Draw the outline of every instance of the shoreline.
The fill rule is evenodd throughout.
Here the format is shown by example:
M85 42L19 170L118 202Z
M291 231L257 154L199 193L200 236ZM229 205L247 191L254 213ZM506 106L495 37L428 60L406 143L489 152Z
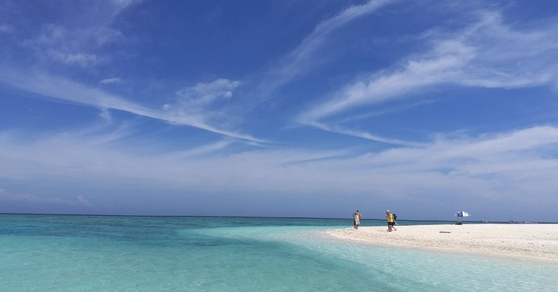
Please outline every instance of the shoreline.
M328 230L327 234L338 239L347 240L369 244L387 246L397 246L407 248L415 248L450 252L469 253L480 255L504 257L510 257L533 261L540 261L554 263L558 263L558 224L481 224L459 225L441 224L439 225L396 225L397 231L387 232L387 226L360 227L357 231L351 228Z

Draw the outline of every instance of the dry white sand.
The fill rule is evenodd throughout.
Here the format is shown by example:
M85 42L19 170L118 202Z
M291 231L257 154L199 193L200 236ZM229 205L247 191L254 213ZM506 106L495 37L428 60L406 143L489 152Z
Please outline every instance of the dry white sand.
M339 239L352 240L373 244L432 249L443 251L453 251L477 253L482 253L493 256L504 256L519 257L530 260L540 260L558 263L558 224L465 224L463 225L426 225L408 226L396 225L397 231L387 232L387 227L360 227L357 231L352 228L327 231L327 233Z

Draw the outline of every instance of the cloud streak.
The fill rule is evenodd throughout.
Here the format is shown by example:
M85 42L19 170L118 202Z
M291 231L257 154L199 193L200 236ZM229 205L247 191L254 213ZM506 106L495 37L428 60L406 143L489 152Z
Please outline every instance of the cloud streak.
M163 108L167 114L178 117L183 116L189 116L193 117L208 124L207 120L218 119L225 114L218 110L227 107L228 101L232 98L234 90L240 85L240 81L235 81L224 79L218 79L208 83L199 83L194 86L181 89L177 93L177 100L174 104L169 103L165 104Z
M556 38L556 23L551 23L546 30L528 31L515 31L503 24L499 13L491 13L480 13L480 20L450 37L432 32L425 36L434 44L431 50L419 56L413 56L399 69L371 74L366 78L347 85L328 100L301 114L299 120L304 123L310 123L330 118L359 106L370 106L397 98L410 98L416 90L426 90L441 85L451 85L471 87L506 88L528 87L555 84L558 68L550 61L558 57L557 46L552 40Z
M351 6L343 10L334 16L317 24L313 32L306 37L302 41L299 46L286 56L277 64L274 67L263 83L267 91L271 92L284 85L290 81L314 69L318 62L316 58L316 51L327 43L331 34L351 22L370 14L391 3L396 2L393 0L371 0L363 4Z
M417 147L425 145L420 143L415 143L407 141L403 141L398 139L391 139L368 133L367 132L348 129L338 126L333 126L317 122L313 122L308 124L322 130L330 132L349 136L358 137L364 139L388 144L404 146L413 147Z
M84 105L96 108L103 110L105 117L107 109L119 110L141 116L164 121L172 124L190 126L221 135L243 140L254 142L264 142L264 141L245 134L235 132L217 128L207 124L203 120L203 116L199 115L195 115L185 111L171 111L168 105L164 107L164 110L148 108L122 98L113 94L107 93L99 89L88 87L70 80L55 77L42 73L36 73L2 70L0 73L0 83L16 89L61 101Z

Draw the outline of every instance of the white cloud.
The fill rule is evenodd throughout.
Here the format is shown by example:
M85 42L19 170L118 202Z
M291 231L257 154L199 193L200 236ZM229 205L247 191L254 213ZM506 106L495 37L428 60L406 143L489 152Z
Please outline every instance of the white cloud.
M143 2L143 0L110 0L114 6L115 10L114 13L115 15L119 13L123 10L133 5Z
M441 44L441 48L436 49L441 52L436 58L430 59L412 60L407 63L401 71L385 75L383 72L379 74L375 74L366 80L360 81L349 85L336 94L334 98L328 102L318 106L307 113L304 113L300 119L304 122L312 122L361 105L368 105L382 102L394 98L400 98L409 93L420 88L447 82L456 79L460 69L471 57L472 53L470 49L460 44L455 43L449 44Z
M179 102L185 106L183 108L195 109L193 110L197 112L197 108L204 107L213 103L218 99L229 99L233 96L233 91L240 85L240 81L235 81L224 79L218 79L209 83L199 83L192 87L188 87L180 90L176 94L181 97Z
M101 44L97 34L97 28L84 29L82 28L69 28L58 25L48 24L44 24L39 35L23 42L25 46L35 51L35 55L45 63L61 63L67 65L75 65L83 67L93 66L103 61L103 57L96 54L95 51Z
M552 127L534 127L498 135L474 138L463 137L459 138L439 138L429 145L413 148L401 148L389 150L376 157L377 161L388 161L396 165L405 164L409 171L419 171L449 167L459 169L472 165L476 165L483 169L490 169L492 165L509 165L510 160L518 167L522 167L521 164L539 160L547 160L548 153L552 153L554 146L558 145L558 128Z
M110 27L115 16L119 14L122 10L141 1L129 0L111 0L107 1L96 1L91 7L69 12L73 14L84 14L84 17L74 17L66 15L60 16L68 21L64 25L46 22L41 23L41 28L33 35L22 42L24 46L34 51L36 56L39 60L39 64L50 66L59 64L72 65L83 67L91 67L110 60L111 55L107 54L106 50L100 50L108 44L114 43L125 39L121 32ZM68 13L61 9L60 13Z
M227 115L227 110L230 105L234 90L242 84L238 81L234 81L226 79L218 79L208 83L199 83L193 86L184 88L176 92L177 98L175 102L165 104L161 107L164 113L170 120L178 120L184 117L197 121L198 126L203 125L210 127L209 125L219 125L223 128L233 123L233 119Z
M558 23L552 23L542 29L534 31L516 31L504 25L498 13L484 13L478 22L449 37L445 34L437 34L431 31L426 37L434 44L431 50L421 55L414 55L399 69L370 74L368 77L350 84L332 96L327 102L320 104L301 115L299 120L306 124L333 116L362 105L371 105L391 99L409 97L413 91L431 88L438 85L449 84L474 87L511 88L547 85L553 86L558 76L558 67L553 60L558 59L558 45L552 40L558 38Z
M371 0L363 4L350 6L336 15L317 24L313 32L305 38L297 48L296 48L271 70L270 74L263 84L267 91L272 91L276 88L301 75L313 69L317 62L315 54L315 51L326 44L331 33L337 30L352 21L370 14L387 5L394 2L393 0Z
M97 55L84 53L63 53L54 51L50 51L49 54L51 58L65 64L74 65L78 65L84 67L86 67L98 64L101 60Z
M100 81L101 86L102 85L111 84L118 84L122 82L122 79L118 78L107 78Z
M152 109L129 101L119 96L111 94L96 88L92 88L73 81L41 73L19 71L2 68L0 71L0 83L21 90L57 100L66 101L98 108L105 110L110 109L120 110L137 115L160 120L173 124L190 126L218 134L234 138L255 142L264 142L252 136L223 129L207 124L203 115L200 115L200 108L194 113L187 109L180 108L176 109L169 105L163 107L163 109ZM201 96L202 104L206 101L205 99L211 100L217 97L228 94L227 90L231 90L240 84L238 82L222 80L218 80L213 84L209 86L201 86L201 93L213 93L206 96Z
M374 12L390 3L395 2L392 0L371 0L366 3L359 5L350 6L334 16L319 23L311 34L303 40L303 42L290 54L289 59L290 61L285 68L290 68L287 70L291 75L293 70L298 71L293 67L299 67L300 63L307 59L312 58L312 54L316 48L322 46L330 33L359 18L365 16Z
M422 144L407 141L403 141L398 139L392 139L383 137L376 135L371 134L366 132L348 129L338 126L334 126L316 122L307 123L316 128L326 131L340 134L350 136L357 137L368 140L389 144L407 146L412 147L417 146L421 146Z

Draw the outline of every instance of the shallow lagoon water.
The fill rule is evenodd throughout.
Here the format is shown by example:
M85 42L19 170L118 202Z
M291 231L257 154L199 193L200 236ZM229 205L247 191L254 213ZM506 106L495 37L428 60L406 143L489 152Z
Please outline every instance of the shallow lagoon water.
M537 262L389 247L382 247L338 240L325 236L321 231L334 228L348 228L353 223L349 220L331 219L198 217L61 216L43 215L0 215L0 291L260 291L521 291L554 291L558 284L558 265ZM383 221L363 220L364 226L383 225ZM405 224L435 224L435 222L405 222Z

